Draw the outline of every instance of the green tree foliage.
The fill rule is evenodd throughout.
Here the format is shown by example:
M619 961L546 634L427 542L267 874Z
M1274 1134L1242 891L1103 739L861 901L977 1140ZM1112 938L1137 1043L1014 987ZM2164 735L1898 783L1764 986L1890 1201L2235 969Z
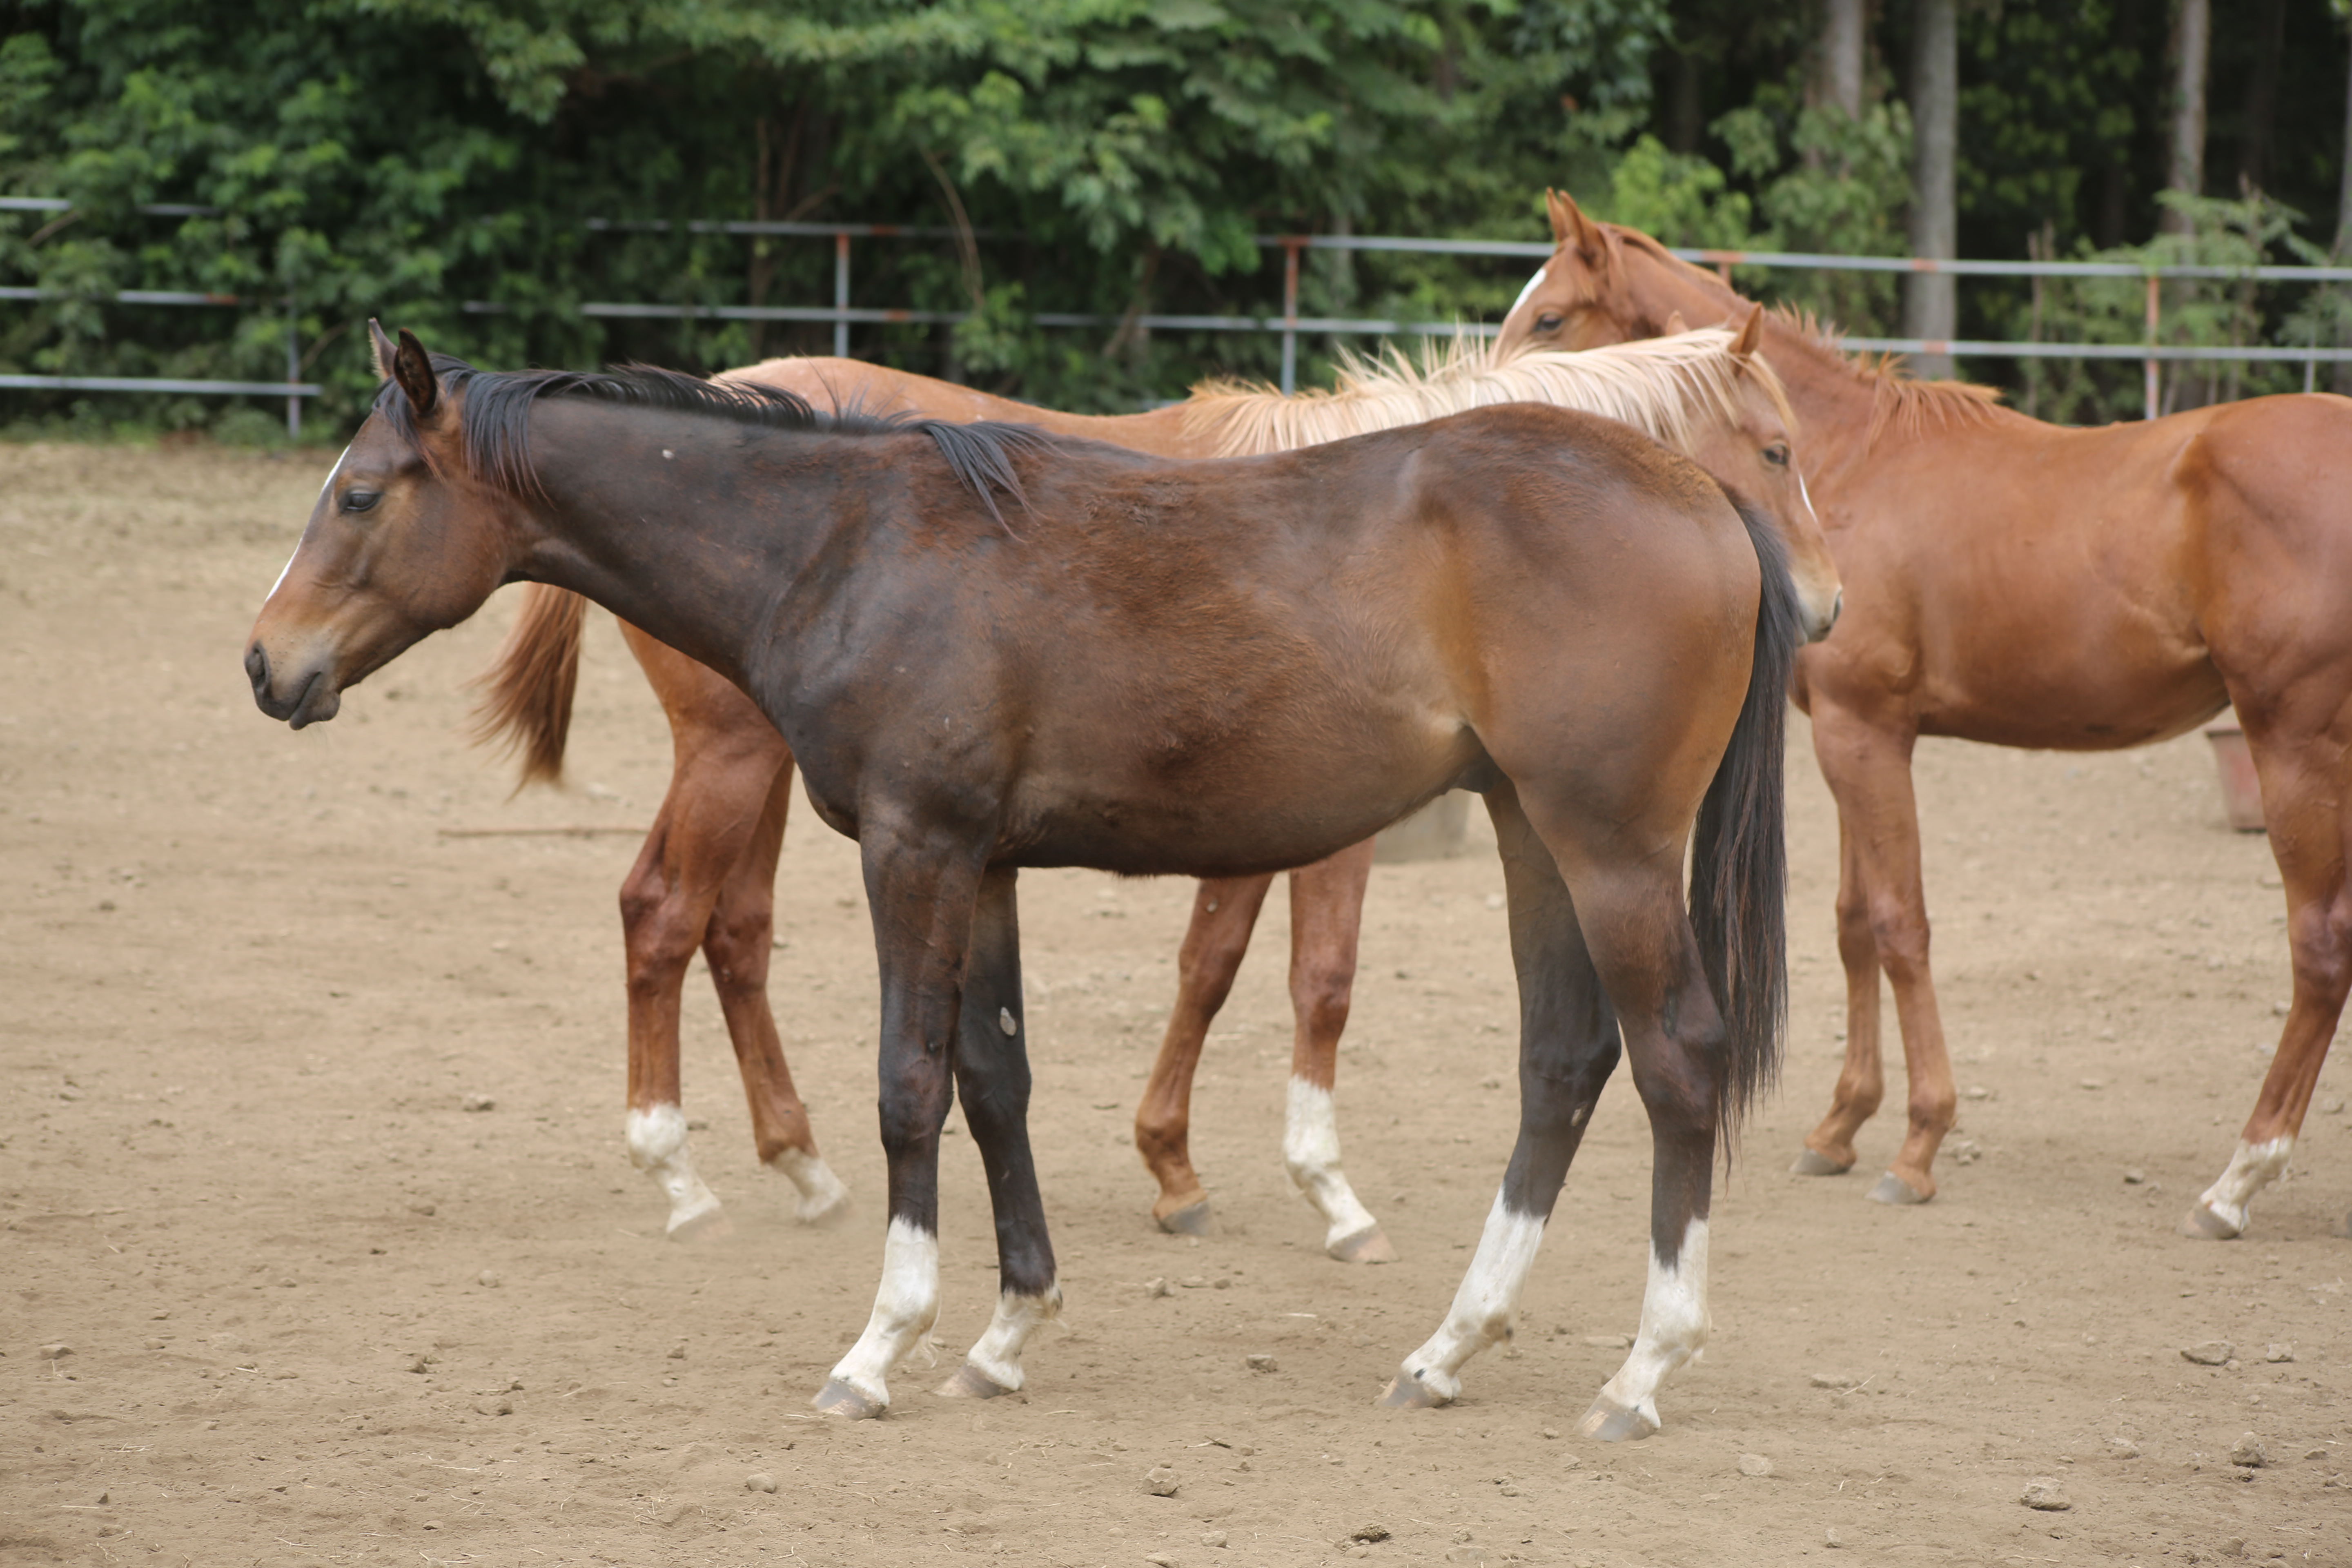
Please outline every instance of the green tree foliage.
M1894 69L1908 47L1909 0L1876 8L1860 118L1822 108L1810 89L1817 12L1808 0L0 0L0 195L68 198L73 210L0 212L0 281L47 290L39 302L0 301L0 371L276 379L290 336L303 374L330 387L315 424L348 429L373 384L359 331L372 313L490 364L588 363L636 357L699 370L831 345L829 327L671 314L626 320L582 314L592 300L690 308L829 304L835 258L825 239L717 232L692 220L869 221L923 226L924 236L856 242L852 303L966 316L962 322L859 325L853 353L1076 408L1134 408L1211 374L1271 376L1279 349L1271 336L1141 327L1144 315L1269 315L1279 308L1282 258L1253 237L1301 232L1540 238L1545 185L1677 243L1728 248L1901 253L1910 127ZM1964 254L2139 256L2159 210L2166 0L1974 0L1963 6L1960 199ZM2285 6L2283 53L2263 54L2262 0L2219 0L2215 23L2210 206L2185 243L2283 258L2333 240L2347 63L2342 23L2318 7ZM1306 314L1432 321L1497 318L1525 277L1520 263L1318 250L1302 269ZM2302 342L2352 336L2352 306L2309 291L2181 289L2166 331ZM2137 314L2095 289L1969 280L1960 292L1964 336L2137 333ZM1885 276L1745 268L1740 284L1866 334L1894 331L1896 297ZM2135 412L2132 366L2025 368L1969 364L2076 418ZM10 395L3 416L194 425L223 417L218 400ZM240 303L192 310L109 303L120 289L207 289ZM2216 373L2213 395L2274 381ZM1045 325L1055 312L1105 317L1104 327ZM2236 186L2246 166L2263 166L2273 194Z

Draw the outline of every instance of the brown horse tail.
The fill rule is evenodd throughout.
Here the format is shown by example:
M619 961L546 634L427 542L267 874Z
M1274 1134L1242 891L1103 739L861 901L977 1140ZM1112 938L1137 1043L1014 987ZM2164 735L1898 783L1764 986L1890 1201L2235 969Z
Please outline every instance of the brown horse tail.
M520 612L492 665L471 683L482 690L474 709L468 738L477 743L498 746L502 755L520 754L518 789L534 783L560 784L574 697L586 600L569 591L536 582L526 585Z
M1787 696L1801 636L1799 603L1784 542L1772 521L1733 497L1758 554L1762 577L1749 688L1731 740L1696 818L1689 901L1692 921L1709 981L1723 1008L1727 1067L1717 1114L1727 1158L1740 1119L1779 1072L1786 1026L1786 860L1783 773Z

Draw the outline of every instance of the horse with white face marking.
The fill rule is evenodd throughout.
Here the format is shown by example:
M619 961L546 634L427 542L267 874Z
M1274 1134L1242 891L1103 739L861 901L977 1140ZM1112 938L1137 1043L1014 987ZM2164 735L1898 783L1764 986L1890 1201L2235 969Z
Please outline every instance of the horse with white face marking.
M1503 1331L1601 1087L1625 1053L1654 1130L1653 1270L1640 1343L1584 1420L1601 1437L1654 1431L1657 1383L1704 1338L1705 1234L1717 1141L1776 1067L1785 991L1780 781L1784 690L1800 637L1798 598L1776 533L1690 464L1617 422L1518 403L1273 458L1179 464L1014 427L824 418L793 395L650 372L483 374L402 336L376 407L254 629L245 663L259 707L298 727L334 716L344 689L517 578L571 587L740 684L793 748L814 810L861 845L881 977L880 1127L890 1172L885 1269L868 1326L816 1397L832 1415L880 1415L889 1373L937 1319L939 1136L959 1090L996 1211L1001 1289L992 1324L941 1393L984 1396L1021 1386L1023 1344L1061 1303L1030 1147L1015 885L1023 866L1087 865L1124 874L1248 875L1324 858L1454 786L1483 792L1502 847L1522 1009L1520 1133L1486 1236L1446 1330L1401 1370L1392 1403L1452 1398L1463 1359Z

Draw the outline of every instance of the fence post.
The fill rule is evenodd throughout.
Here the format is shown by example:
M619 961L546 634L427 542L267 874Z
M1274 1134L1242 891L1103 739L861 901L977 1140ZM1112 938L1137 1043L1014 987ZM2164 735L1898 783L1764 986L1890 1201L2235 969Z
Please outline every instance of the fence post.
M1299 253L1304 241L1295 237L1287 237L1283 241L1286 258L1284 310L1280 387L1285 395L1292 395L1296 391L1297 327L1298 301Z
M848 358L849 324L845 313L849 307L850 235L845 230L835 232L835 307L837 312L834 329L834 354L839 358Z
M299 382L299 326L294 296L289 292L286 300L287 319L285 339L286 379L289 386ZM301 398L289 393L286 400L286 423L289 441L299 441Z
M2146 279L2146 301L2145 315L2147 342L2151 348L2158 346L2160 318L2160 279L2151 272ZM2144 405L2146 420L2154 420L2158 416L2160 395L2159 362L2153 357L2144 361Z

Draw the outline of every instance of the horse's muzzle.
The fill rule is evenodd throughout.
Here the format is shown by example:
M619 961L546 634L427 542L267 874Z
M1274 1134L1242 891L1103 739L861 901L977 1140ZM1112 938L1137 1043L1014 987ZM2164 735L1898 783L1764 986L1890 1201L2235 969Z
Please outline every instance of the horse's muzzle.
M269 717L288 722L295 731L332 718L340 709L340 694L327 682L324 670L314 668L302 678L290 698L278 695L268 655L258 640L250 646L243 662L258 708Z

